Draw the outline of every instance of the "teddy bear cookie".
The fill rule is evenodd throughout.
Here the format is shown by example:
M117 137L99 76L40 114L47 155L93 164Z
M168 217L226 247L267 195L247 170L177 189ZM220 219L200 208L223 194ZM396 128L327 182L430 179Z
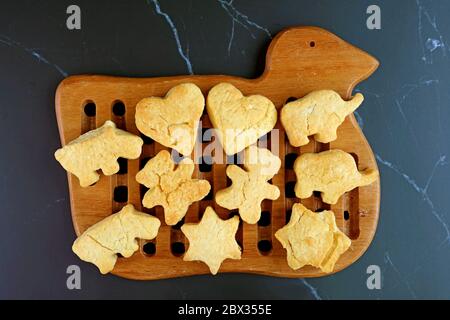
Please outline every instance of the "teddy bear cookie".
M339 229L336 224L333 211L312 212L299 203L293 204L291 217L289 223L275 233L275 236L280 242L287 252L287 260L288 264L292 269L296 270L306 265L310 265L320 269L326 273L333 272L335 264L339 258L351 245L351 240L343 233Z
M232 186L218 191L215 196L216 203L221 206L230 210L238 209L242 220L250 224L254 224L260 219L261 213L261 202L265 199L276 200L280 194L279 188L267 182L279 171L281 164L281 160L267 149L259 148L255 146L251 146L245 150L243 165L245 170L236 165L229 165L226 170L227 175L232 181Z
M62 165L64 169L73 174L78 178L82 187L86 187L91 185L99 180L99 175L96 170L101 169L105 175L112 175L118 172L120 168L117 159L120 157L130 159L135 159L140 156L143 143L141 138L123 130L117 129L114 122L107 120L103 126L86 133L77 138L55 152L55 159Z
M161 144L165 146L176 150L181 154L186 156L191 154L193 150L197 136L197 130L199 121L204 109L205 100L201 91L195 84L189 83L184 83L171 88L164 98L158 97L153 97L145 98L137 103L135 117L136 125L139 131Z
M132 204L128 204L118 212L107 217L89 228L74 241L72 248L73 252L82 260L95 264L103 275L112 271L117 259L117 254L121 254L123 257L128 258L139 248L136 238L148 240L154 239L157 235L160 226L160 222L156 217L137 211Z
M211 207L207 207L200 222L197 224L187 223L180 227L189 242L189 247L183 258L184 261L201 261L208 265L210 272L214 275L217 273L222 263L225 259L241 259L241 249L236 241L235 237L239 224L239 217L235 216L227 220L220 219Z
M349 101L343 101L339 94L331 90L322 90L312 92L300 99L288 103L282 107L280 118L289 140L290 144L295 147L299 147L308 144L309 141L308 136L314 135L315 140L322 143L327 143L336 140L337 136L336 132L338 128L349 114L356 110L360 106L364 99L362 94L358 93Z
M298 198L308 198L312 195L313 191L320 191L321 193L323 202L330 204L336 204L339 198L346 192L360 186L365 186L374 182L378 177L378 170L367 169L360 172L357 167L354 158L349 154L341 150L330 150L319 153L306 153L299 156L294 163L294 169L297 179L295 187L295 193Z
M175 169L175 163L172 161L170 153L166 150L162 150L154 157L148 161L142 170L137 173L136 178L137 182L144 185L149 189L145 194L142 202L145 208L151 208L158 205L164 206L165 221L167 225L175 225L186 215L188 208L192 203L200 200L206 196L209 192L211 187L207 180L191 179L194 169L194 164L192 160L188 158L184 158Z
M267 98L261 95L253 95L245 97L238 89L231 84L227 83L220 83L212 88L209 92L207 98L207 111L212 124L217 131L217 135L226 154L232 155L237 153L256 142L258 138L271 131L275 126L277 119L277 111L273 103Z

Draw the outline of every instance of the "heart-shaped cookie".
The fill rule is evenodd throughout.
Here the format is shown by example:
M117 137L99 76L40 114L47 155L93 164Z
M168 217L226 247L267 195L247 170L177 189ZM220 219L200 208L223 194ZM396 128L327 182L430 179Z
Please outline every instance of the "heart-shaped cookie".
M277 111L273 103L266 97L259 95L254 95L246 97L235 87L231 84L227 83L220 83L212 88L208 93L207 102L207 111L212 124L215 128L224 150L226 154L231 155L236 154L254 143L262 136L273 129L277 120Z
M161 144L165 146L176 150L183 155L191 155L196 141L198 124L204 108L205 100L201 91L195 84L189 83L185 83L176 86L169 90L164 98L156 97L145 98L137 103L135 117L136 125L139 131Z

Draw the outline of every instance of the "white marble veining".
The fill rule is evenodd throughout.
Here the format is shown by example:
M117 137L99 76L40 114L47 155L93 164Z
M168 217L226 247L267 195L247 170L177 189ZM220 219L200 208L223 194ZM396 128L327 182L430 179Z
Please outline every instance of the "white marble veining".
M422 47L423 53L422 59L424 63L429 64L434 64L433 55L435 51L439 51L443 56L447 56L447 46L443 36L439 28L435 17L431 15L421 0L415 0L418 8L418 33L420 42ZM426 36L424 28L426 22L432 30L433 35Z
M411 295L412 298L417 299L417 296L411 285L410 281L405 277L402 274L395 264L393 262L388 251L386 251L384 255L384 263L391 268L392 268L396 275L396 276L400 282L404 284L408 291Z
M21 43L12 39L11 38L4 35L0 35L0 44L2 44L7 45L7 46L16 48L29 54L39 62L43 63L52 67L58 71L62 76L67 77L68 73L61 68L61 67L56 64L51 62L35 49L29 48Z
M442 227L445 232L445 235L442 242L445 243L449 243L450 239L450 232L448 224L445 219L445 216L441 213L437 211L434 203L430 197L428 193L428 189L432 181L436 171L438 167L448 164L446 160L446 155L441 155L437 160L431 172L430 173L426 183L424 186L419 186L417 182L407 174L399 169L396 165L389 161L383 159L380 155L376 154L376 158L378 163L392 170L401 177L418 193L423 197L423 201L425 201L429 207L431 214L435 217Z
M185 63L189 74L194 74L193 67L189 57L188 46L186 50L182 47L178 31L172 19L166 12L162 11L158 0L148 0L148 4L153 4L155 9L156 14L162 16L170 27L174 38L176 43L177 49L180 56L181 56Z
M364 121L361 115L356 111L353 112L356 119L358 123L358 124L362 130L364 127Z
M304 279L300 279L300 282L308 289L310 293L314 298L316 300L322 300L322 298L319 294L317 289Z
M235 28L235 24L237 23L248 31L253 39L257 38L251 29L251 27L255 28L260 31L264 32L271 40L272 38L271 32L266 28L253 21L246 15L239 11L233 4L233 0L226 1L224 0L218 0L221 6L225 11L231 19L232 24L230 33L229 37L228 48L227 46L228 55L230 55L233 42L234 38Z

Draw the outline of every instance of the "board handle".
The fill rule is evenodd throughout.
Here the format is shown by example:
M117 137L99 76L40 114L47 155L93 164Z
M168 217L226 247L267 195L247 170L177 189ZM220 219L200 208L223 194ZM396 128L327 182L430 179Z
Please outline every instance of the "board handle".
M281 32L272 40L267 53L265 71L258 81L271 83L277 82L292 89L291 96L300 97L309 92L322 89L332 89L340 93L343 98L348 99L355 85L369 77L379 67L379 62L372 56L348 43L332 33L317 27L292 27Z

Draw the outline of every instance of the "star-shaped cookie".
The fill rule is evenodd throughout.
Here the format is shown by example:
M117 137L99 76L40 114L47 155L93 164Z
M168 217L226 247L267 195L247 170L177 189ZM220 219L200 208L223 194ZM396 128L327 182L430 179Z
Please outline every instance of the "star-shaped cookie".
M275 236L280 242L287 252L287 261L289 266L295 270L307 265L311 265L320 269L324 272L329 273L333 271L335 263L339 258L351 245L351 241L336 225L334 213L331 211L324 211L317 213L311 211L299 203L295 203L292 209L292 214L289 223L275 233Z
M235 216L227 220L220 219L211 207L207 207L199 224L185 224L180 228L189 241L189 247L183 259L185 261L201 261L207 264L210 270L213 275L217 274L221 264L226 259L241 259L241 250L235 239L235 235L239 225L239 217Z

